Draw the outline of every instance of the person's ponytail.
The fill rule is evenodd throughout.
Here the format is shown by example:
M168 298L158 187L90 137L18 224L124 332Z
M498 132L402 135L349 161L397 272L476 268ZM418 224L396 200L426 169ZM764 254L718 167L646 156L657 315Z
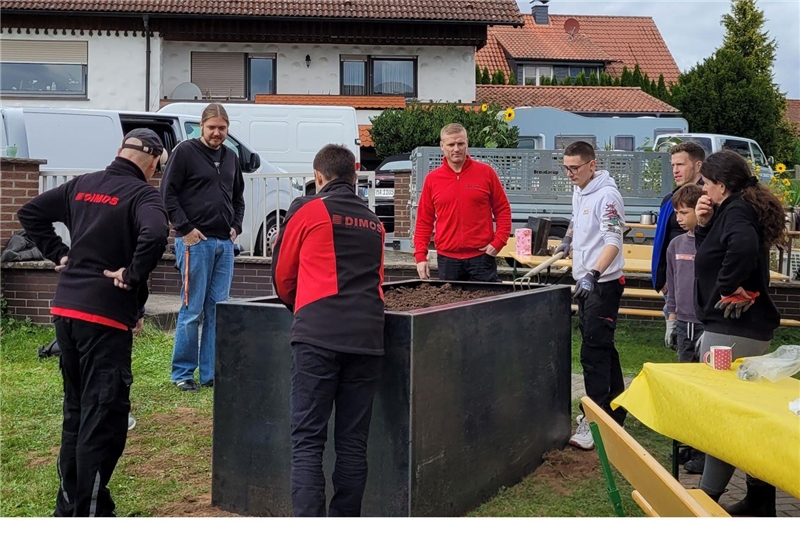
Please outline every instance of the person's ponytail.
M784 244L786 237L785 215L783 205L773 193L756 179L756 185L749 186L742 191L742 198L750 204L754 209L763 232L764 246L769 248L777 244Z

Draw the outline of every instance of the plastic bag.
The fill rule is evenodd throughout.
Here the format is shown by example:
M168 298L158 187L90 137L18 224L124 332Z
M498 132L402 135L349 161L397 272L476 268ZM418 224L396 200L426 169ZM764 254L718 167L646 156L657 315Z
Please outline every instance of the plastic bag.
M793 376L800 371L800 345L786 345L780 347L772 353L761 356L744 358L737 373L738 378L748 381L760 381L762 377L774 382Z

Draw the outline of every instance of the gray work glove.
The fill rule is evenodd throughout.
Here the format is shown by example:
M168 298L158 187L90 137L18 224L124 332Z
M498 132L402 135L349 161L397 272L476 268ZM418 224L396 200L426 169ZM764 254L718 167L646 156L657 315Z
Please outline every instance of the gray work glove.
M676 328L677 320L667 320L666 323L665 339L664 340L665 347L673 350L677 350L677 335Z
M553 254L554 255L559 253L563 253L565 258L569 257L572 247L572 237L568 236L564 236L562 240L560 245L556 248Z

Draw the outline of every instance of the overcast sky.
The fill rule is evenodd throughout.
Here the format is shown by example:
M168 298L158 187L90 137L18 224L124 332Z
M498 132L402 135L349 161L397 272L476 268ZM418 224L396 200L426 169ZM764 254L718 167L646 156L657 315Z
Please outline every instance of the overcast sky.
M652 16L681 71L685 71L712 54L715 49L721 45L725 29L720 23L722 15L730 11L730 0L680 0L658 1L623 0L598 0L594 2L570 0L550 0L549 13L576 15L635 15ZM789 99L800 99L800 0L758 0L758 7L765 12L766 25L771 37L777 38L778 46L774 74L775 80ZM532 4L527 0L516 0L523 13L530 13Z

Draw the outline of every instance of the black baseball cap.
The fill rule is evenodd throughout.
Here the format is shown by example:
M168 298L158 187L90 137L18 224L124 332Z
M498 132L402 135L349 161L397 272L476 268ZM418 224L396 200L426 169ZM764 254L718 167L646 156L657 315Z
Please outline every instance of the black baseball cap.
M149 129L143 128L137 128L127 133L123 140L122 148L138 150L156 157L160 157L164 151L164 147L161 140L155 132Z

